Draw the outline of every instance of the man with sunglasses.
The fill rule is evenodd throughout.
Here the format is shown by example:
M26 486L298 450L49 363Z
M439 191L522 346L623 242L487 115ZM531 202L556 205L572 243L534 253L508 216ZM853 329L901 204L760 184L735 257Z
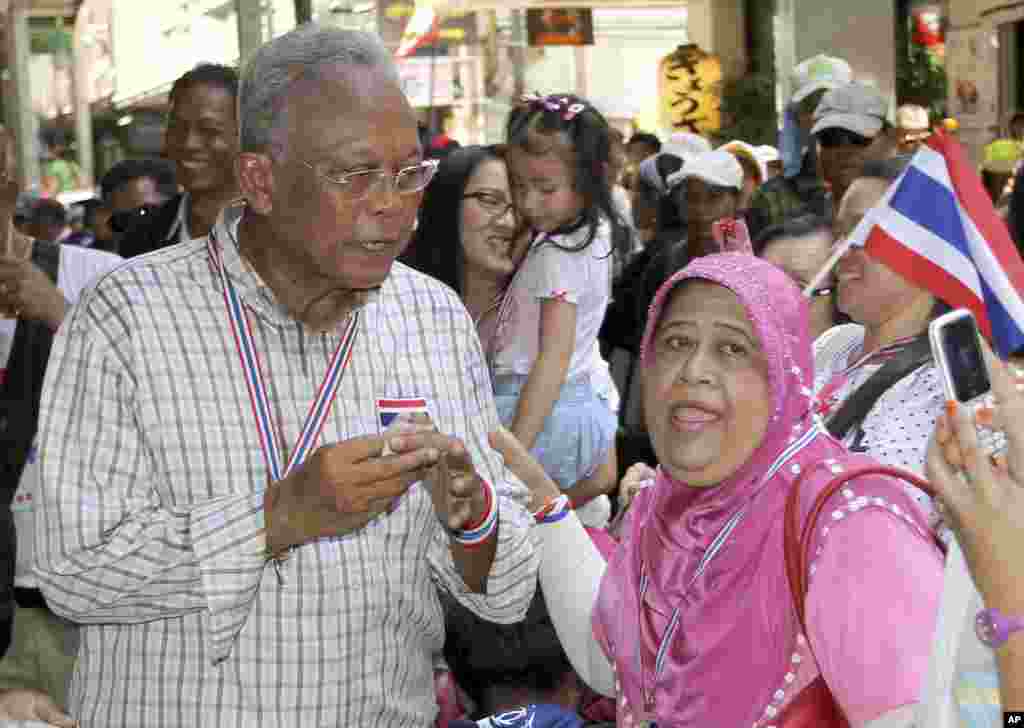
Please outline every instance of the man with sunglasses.
M141 158L122 160L109 169L100 182L102 209L98 226L103 228L102 233L97 235L98 244L117 253L124 238L144 234L143 229L155 226L165 228L171 224L171 220L154 222L154 218L170 213L172 220L176 215L176 209L166 204L178 194L175 168L171 162L162 159Z
M829 190L834 214L838 213L838 205L853 182L860 177L867 162L891 156L896 151L894 141L888 133L891 127L886 118L888 105L878 90L860 83L852 82L826 92L814 112L811 133L817 143L819 164L822 177Z
M472 320L453 290L395 261L411 236L422 194L438 162L424 159L413 114L389 51L371 34L306 23L271 41L254 53L240 83L238 152L234 161L245 203L224 208L209 235L129 261L102 280L58 332L51 361L57 372L45 388L36 572L53 610L82 625L70 710L83 728L201 724L273 728L332 726L430 728L437 710L431 658L442 648L444 626L438 588L485 619L509 624L524 617L536 585L537 558L529 536L528 495L486 440L499 425L484 359Z
M782 174L768 181L754 192L746 218L752 236L756 238L768 227L780 224L794 215L811 213L820 216L829 216L831 211L826 188L819 174L816 145L810 135L814 112L825 93L852 80L852 69L843 59L819 55L801 62L794 68L792 81L795 92L785 110L783 127L780 133L780 150L784 165Z

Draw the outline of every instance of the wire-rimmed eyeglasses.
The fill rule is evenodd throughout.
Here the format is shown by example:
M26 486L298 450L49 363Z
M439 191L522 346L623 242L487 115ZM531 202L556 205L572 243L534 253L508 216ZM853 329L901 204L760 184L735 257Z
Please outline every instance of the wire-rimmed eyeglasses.
M315 165L303 159L303 164L313 170L318 176L339 187L340 191L350 200L358 200L366 198L373 192L380 189L385 179L391 180L393 190L400 195L414 194L424 189L432 179L440 161L432 158L399 170L395 173L382 169L369 169L335 175L324 172Z
M508 212L512 212L514 217L516 213L514 203L502 196L486 191L480 191L469 193L463 195L462 199L474 199L494 221L505 216Z

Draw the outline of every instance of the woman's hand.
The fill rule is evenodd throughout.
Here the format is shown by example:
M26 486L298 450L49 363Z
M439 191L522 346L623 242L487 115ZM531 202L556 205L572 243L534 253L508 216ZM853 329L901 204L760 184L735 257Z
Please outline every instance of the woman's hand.
M620 509L624 512L629 506L637 493L652 482L656 476L656 471L646 463L638 462L629 468L620 482L618 500Z
M506 428L500 426L497 430L489 434L490 445L503 456L506 467L527 486L531 494L530 512L537 512L549 498L558 496L561 492L542 467L530 454L518 439Z
M964 407L949 403L946 413L939 418L926 458L926 470L944 510L946 518L956 533L974 579L988 606L998 608L1005 614L1024 615L1024 591L1019 587L1024 580L1024 562L1017 557L1024 549L1024 396L1018 391L1019 385L1003 363L989 356L989 367L996 404L996 408L979 410L976 417L979 424L1005 432L1008 444L1005 453L991 458L981 449L970 413Z

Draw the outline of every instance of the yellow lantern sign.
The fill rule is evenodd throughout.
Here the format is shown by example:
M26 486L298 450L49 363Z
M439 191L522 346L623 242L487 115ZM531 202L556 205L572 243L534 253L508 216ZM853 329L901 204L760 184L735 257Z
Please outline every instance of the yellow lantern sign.
M661 122L663 126L678 131L686 131L703 135L709 135L719 130L721 125L721 94L722 66L719 57L704 51L694 44L682 45L660 61L658 74Z

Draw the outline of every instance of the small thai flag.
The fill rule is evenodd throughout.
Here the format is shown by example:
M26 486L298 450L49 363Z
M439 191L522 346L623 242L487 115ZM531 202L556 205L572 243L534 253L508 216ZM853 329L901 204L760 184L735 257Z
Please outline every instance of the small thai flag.
M851 235L850 244L863 246L867 253L910 281L927 290L954 308L968 308L974 313L980 327L1003 358L1024 346L1024 263L1007 229L958 143L946 134L938 133L922 146L900 178L892 185L881 202L869 211Z
M422 398L400 398L396 399L378 399L377 408L380 426L382 431L387 429L400 415L425 414L430 416L427 400Z

